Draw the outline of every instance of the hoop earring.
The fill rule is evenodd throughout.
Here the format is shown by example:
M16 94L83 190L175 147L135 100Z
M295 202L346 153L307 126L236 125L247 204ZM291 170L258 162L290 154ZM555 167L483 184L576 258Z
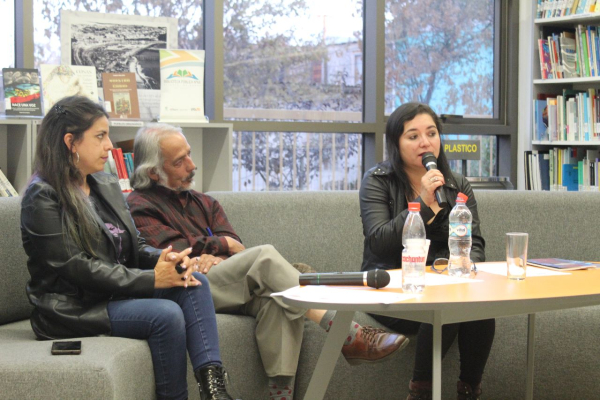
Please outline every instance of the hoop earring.
M75 162L75 165L79 165L78 164L80 160L80 156L79 156L78 152L74 153L76 154L77 158Z

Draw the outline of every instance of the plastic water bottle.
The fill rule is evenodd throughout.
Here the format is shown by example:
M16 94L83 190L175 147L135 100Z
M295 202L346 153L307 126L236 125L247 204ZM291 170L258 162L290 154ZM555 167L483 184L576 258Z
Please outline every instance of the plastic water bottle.
M466 204L468 198L464 193L459 193L456 200L456 204L449 214L449 236L448 243L450 254L448 269L449 275L457 277L466 277L470 275L471 265L470 255L472 243L471 233L472 219L472 215Z
M405 222L402 235L402 243L404 247L402 254L402 287L404 292L418 293L423 292L425 285L425 264L426 260L425 247L426 234L424 224L419 212L420 210L420 203L409 203L409 214Z

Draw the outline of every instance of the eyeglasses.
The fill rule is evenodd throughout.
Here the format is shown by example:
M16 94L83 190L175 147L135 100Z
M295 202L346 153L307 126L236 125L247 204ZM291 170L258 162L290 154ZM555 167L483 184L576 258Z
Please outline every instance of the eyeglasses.
M438 258L433 261L433 263L431 269L435 272L439 274L440 274L447 270L448 268L449 260L446 258ZM471 260L471 265L470 272L473 277L477 274L477 269L476 264L472 261Z

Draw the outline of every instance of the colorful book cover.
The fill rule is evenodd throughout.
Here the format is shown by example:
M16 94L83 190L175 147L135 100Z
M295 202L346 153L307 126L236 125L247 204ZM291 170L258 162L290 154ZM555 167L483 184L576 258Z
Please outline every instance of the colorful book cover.
M56 102L65 97L76 95L84 96L97 103L99 102L96 74L96 68L92 66L66 65L58 65L42 64L41 67L43 100L44 104L44 113L46 114Z
M548 119L547 100L539 100L534 100L535 104L535 136L534 140L544 140L547 136Z
M111 118L126 119L140 119L140 113L136 77L134 72L126 73L102 73L102 77L104 97L104 107Z
M42 116L40 85L39 73L37 69L12 68L2 68L4 90L5 112L7 116Z
M539 258L537 259L531 259L527 260L528 264L535 267L547 268L549 269L567 271L571 270L590 269L594 269L600 266L590 262L586 262L574 260L570 260L557 258Z
M567 191L578 191L578 166L575 164L562 164L562 185L567 187Z
M538 39L539 55L540 60L541 76L542 79L552 79L553 77L551 67L551 62L549 49L547 40L542 39Z

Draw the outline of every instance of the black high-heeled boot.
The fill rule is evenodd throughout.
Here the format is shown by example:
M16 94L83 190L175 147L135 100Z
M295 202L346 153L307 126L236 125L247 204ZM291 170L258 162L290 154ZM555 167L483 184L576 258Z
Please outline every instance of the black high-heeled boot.
M223 367L216 365L209 365L209 366L196 370L194 373L197 380L200 392L200 396L201 400L234 400L228 393L226 387L227 374Z

